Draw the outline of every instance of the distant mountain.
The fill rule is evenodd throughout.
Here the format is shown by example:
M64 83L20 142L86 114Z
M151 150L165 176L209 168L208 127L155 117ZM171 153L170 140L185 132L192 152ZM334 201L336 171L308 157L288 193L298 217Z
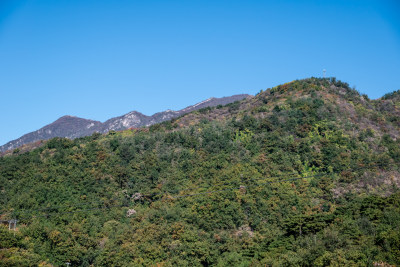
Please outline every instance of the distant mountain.
M26 134L19 138L15 140L11 141L4 145L0 147L0 152L14 149L23 145L41 140L46 140L55 137L67 137L72 139L75 138L92 134L102 123L98 121L89 120L72 116L64 116L36 131Z
M101 133L106 133L112 130L124 130L129 128L136 127L148 126L178 117L187 113L204 108L208 107L212 107L220 105L224 105L238 101L250 96L246 94L241 94L228 97L216 98L213 97L193 105L187 107L178 111L168 110L161 112L156 113L151 116L147 116L137 111L133 111L122 116L109 119L100 126L94 130Z
M11 141L0 147L0 152L14 149L23 145L41 140L45 140L56 137L66 137L72 139L90 135L95 132L106 133L112 130L118 131L137 127L148 126L178 117L187 113L207 107L212 107L220 105L225 105L251 96L246 94L240 94L227 97L217 98L213 97L196 104L177 111L169 110L153 114L152 116L148 116L136 111L133 111L121 116L109 119L103 123L99 121L90 120L71 116L64 116L52 123L36 131L28 133L17 139Z

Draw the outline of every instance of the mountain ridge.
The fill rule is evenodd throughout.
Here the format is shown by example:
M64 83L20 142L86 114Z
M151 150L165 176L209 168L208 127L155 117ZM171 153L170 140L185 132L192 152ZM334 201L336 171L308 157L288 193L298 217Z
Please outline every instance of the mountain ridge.
M103 122L77 117L78 116L65 115L35 131L30 132L16 139L10 141L0 147L0 152L3 152L15 149L26 144L49 139L56 137L64 137L72 139L90 135L95 132L106 133L112 130L118 131L133 128L148 126L178 117L182 115L202 108L228 104L251 96L247 94L239 94L226 97L217 98L212 97L200 102L177 111L171 110L161 111L149 116L134 110L123 115L111 118Z

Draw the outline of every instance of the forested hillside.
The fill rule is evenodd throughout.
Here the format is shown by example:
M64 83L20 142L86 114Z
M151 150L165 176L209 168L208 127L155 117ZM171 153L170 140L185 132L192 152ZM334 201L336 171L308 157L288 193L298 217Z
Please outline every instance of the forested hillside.
M24 153L17 152L0 158L0 220L18 219L17 228L10 231L7 223L0 227L0 266L62 266L69 262L73 266L374 266L400 266L400 116L399 92L394 92L374 101L334 78L326 79L311 78L292 82L262 91L254 97L226 105L202 109L167 122L140 129L98 134L73 140L59 138L51 139L38 148Z

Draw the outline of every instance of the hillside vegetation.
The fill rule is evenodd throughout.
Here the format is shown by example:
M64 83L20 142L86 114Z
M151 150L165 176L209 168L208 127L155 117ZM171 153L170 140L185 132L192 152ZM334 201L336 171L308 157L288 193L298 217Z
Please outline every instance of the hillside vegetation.
M17 231L8 231L8 225L0 226L0 266L61 266L68 262L73 266L368 266L376 264L383 266L400 265L400 132L400 104L397 91L374 101L334 78L325 79L310 78L291 82L261 92L254 97L223 106L203 109L151 127L92 136L73 140L59 138L51 139L38 148L24 153L17 152L0 158L1 220L18 219Z

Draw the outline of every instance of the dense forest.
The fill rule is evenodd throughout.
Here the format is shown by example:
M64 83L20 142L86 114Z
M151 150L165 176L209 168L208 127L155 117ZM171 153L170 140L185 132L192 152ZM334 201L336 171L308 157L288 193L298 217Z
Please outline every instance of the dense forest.
M224 106L199 110L170 121L148 127L75 139L54 138L29 151L17 149L0 158L0 220L18 219L16 230L10 229L8 224L0 225L0 266L81 266L399 266L400 262L400 97L399 90L374 101L334 78L311 78L295 81L262 91L253 97Z

